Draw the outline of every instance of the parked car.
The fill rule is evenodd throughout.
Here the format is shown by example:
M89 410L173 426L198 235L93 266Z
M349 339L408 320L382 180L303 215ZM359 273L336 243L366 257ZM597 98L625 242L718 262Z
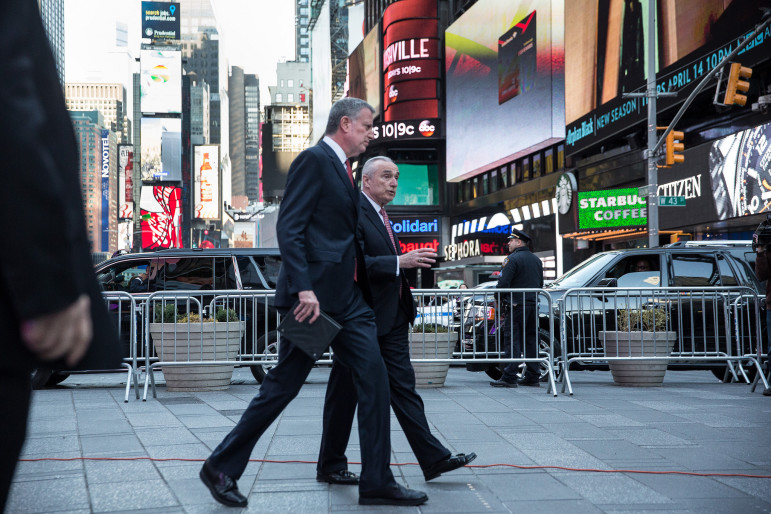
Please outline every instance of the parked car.
M130 292L139 303L157 291L196 292L196 297L202 306L207 305L214 296L207 291L220 290L270 290L275 288L281 261L279 250L266 248L225 248L221 249L174 249L151 252L123 254L97 264L95 270L98 282L105 292L116 291ZM267 301L231 300L240 318L247 323L240 353L245 357L252 354L272 353L276 352L277 333L275 329L277 316L271 296ZM126 357L130 354L128 328L132 314L125 308L117 309L118 302L112 302L113 315L119 327ZM129 291L131 279L143 273L148 275L140 291ZM40 377L35 385L56 385L68 376L64 373L55 373L44 383ZM257 381L262 382L269 367L260 365L254 365L249 368Z
M605 294L587 295L581 301L571 297L565 303L566 335L568 356L575 356L587 352L587 340L593 345L588 351L602 355L601 339L597 334L603 330L614 330L618 309L639 307L640 297L612 293L613 288L634 288L663 286L699 289L718 286L745 287L757 294L764 292L755 276L751 261L754 257L749 241L730 245L692 245L678 244L650 249L615 250L596 254L578 265L544 288L552 299L555 340L559 341L560 325L559 301L570 288L603 288L611 292ZM726 353L729 345L745 353L751 353L758 342L752 330L744 330L739 341L727 337L722 317L713 315L726 307L721 296L690 294L665 303L670 315L671 326L685 327L687 333L682 335L678 347L684 355L691 351L707 354ZM712 371L719 379L725 378L726 363L718 361L679 361L672 359L669 369L703 369ZM540 329L539 345L542 351L547 351L551 343L548 337L548 309L544 301L539 305ZM500 344L494 330L478 333L474 343L478 351L486 348L493 352ZM607 369L607 363L593 357L573 362L571 369ZM481 368L494 378L501 374L498 366L472 366L473 370ZM649 271L637 271L636 266L639 260L647 261L650 267ZM748 326L754 325L754 310L746 321ZM560 357L561 348L554 347L555 357ZM761 322L765 327L765 319L761 315Z

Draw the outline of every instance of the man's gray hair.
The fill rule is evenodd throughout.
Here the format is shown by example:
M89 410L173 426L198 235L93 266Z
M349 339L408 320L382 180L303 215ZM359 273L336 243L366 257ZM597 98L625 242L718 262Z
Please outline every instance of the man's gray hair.
M340 126L340 122L342 118L348 116L351 120L355 119L362 109L367 108L374 113L374 108L362 99L347 97L336 102L331 108L328 119L325 135L332 135L336 133Z
M394 161L390 158L385 156L376 156L367 160L362 169L362 176L371 176L377 168L379 163L387 163L395 165Z

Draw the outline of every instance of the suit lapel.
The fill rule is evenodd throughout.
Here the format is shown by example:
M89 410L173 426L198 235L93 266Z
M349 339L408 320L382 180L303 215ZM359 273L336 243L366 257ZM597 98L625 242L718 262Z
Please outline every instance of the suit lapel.
M358 204L358 188L354 186L352 187L347 171L345 167L331 147L323 141L321 141L317 144L326 152L330 159L338 177L345 187L355 204Z
M384 224L379 215L375 210L368 198L367 199L363 192L360 195L360 204L365 215L376 228L383 238L393 253L396 254L393 244L388 234Z

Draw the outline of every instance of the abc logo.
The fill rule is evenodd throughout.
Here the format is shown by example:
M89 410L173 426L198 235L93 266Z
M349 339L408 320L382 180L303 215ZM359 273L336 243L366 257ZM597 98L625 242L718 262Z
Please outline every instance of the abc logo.
M395 101L399 93L397 89L392 85L391 85L388 92L388 96L390 101Z
M433 135L435 131L435 126L431 124L428 120L423 120L420 124L418 128L419 132L425 137L429 137Z

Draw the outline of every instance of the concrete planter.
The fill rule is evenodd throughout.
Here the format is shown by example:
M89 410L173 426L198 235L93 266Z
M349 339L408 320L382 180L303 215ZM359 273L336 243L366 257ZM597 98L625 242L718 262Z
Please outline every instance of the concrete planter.
M410 333L410 355L412 359L443 359L450 358L458 337L457 332L447 333ZM437 388L444 386L450 363L418 363L413 363L417 388Z
M239 351L241 338L244 330L244 323L240 321L232 322L181 323L150 323L150 331L157 356L161 362L188 362L220 360L235 360ZM213 391L224 390L229 387L234 365L211 365L163 366L163 372L168 390L180 392L191 391Z
M632 332L600 331L599 340L604 341L606 357L661 357L669 355L677 338L676 332L669 331L653 332ZM668 360L640 359L636 359L609 361L609 365L614 381L617 385L642 387L661 386L668 364Z

